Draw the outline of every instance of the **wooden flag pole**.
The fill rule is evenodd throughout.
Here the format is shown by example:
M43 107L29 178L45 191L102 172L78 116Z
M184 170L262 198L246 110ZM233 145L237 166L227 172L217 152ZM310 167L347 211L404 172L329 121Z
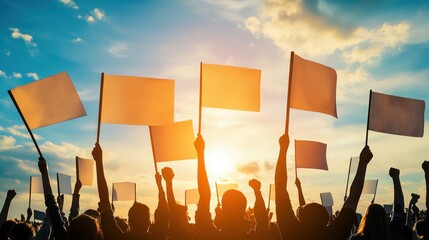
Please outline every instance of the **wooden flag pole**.
M135 202L137 202L136 199L137 194L136 189L136 183L134 183L135 197Z
M269 196L268 200L267 209L271 208L270 207L271 197L271 190L272 192L271 187L271 183L269 186Z
M112 183L112 201L111 206L112 204L112 209L114 212L114 203L113 205L114 200L113 195L114 197L114 183Z
M101 75L100 96L99 97L99 108L98 119L97 132L96 143L99 143L100 131L101 122L102 114L102 107L103 95L104 77L104 72L102 72Z
M29 196L29 208L31 208L31 197L32 183L32 178L30 175L30 181Z
M202 112L202 62L200 62L200 82L199 99L199 113L198 130L198 135L202 134L201 133L201 128Z
M78 160L78 156L76 156L75 159L76 170L76 174L77 182L80 178L79 177L79 167Z
M185 205L187 205L187 200L186 193L186 189L185 191Z
M59 174L58 173L56 174L57 178L57 185L58 195L59 197L61 193L60 192L60 187Z
M31 130L28 124L23 115L21 110L18 105L10 89L8 92L8 93L12 100L16 108L28 131L33 142L40 157L44 157L43 156L39 147Z
M219 196L217 183L215 180L216 193L218 205L220 204Z
M375 200L376 195L378 187L378 180L377 178L376 186L373 199L372 198L371 204L373 204Z
M291 50L290 63L289 77L288 86L287 104L286 111L286 116L285 129L285 133L288 134L289 132L289 127L290 109L290 100L291 96L292 78L293 70L294 52L292 51Z
M370 114L371 104L372 90L370 90L369 99L368 111L367 120L367 126L366 131L365 146L369 145L368 144L368 138L369 126Z
M154 148L153 140L152 129L150 125L149 127L149 131L150 135L151 145L153 156L154 165L155 169L155 173L158 173L157 162L156 156Z
M348 198L347 197L348 187L350 174L352 161L352 156L350 159L348 171L347 180L345 192L344 201Z

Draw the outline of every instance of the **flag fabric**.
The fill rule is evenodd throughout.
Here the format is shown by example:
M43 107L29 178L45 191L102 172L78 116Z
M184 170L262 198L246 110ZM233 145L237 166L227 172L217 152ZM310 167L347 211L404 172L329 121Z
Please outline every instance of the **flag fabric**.
M136 200L136 183L132 182L116 182L118 183L113 183L113 188L112 193L113 197L113 201L132 201Z
M82 185L88 186L92 186L93 184L93 179L94 165L95 161L91 159L86 159L78 157L76 157L76 164L77 178L81 181Z
M193 129L192 120L186 120L188 121L177 122L173 124L168 125L156 126L150 126L150 135L151 137L153 154L156 162L172 161L177 160L193 159L197 158L197 154L194 145L195 138Z
M231 66L211 64L202 64L201 68L201 96L202 106L207 107L251 111L260 111L260 86L261 70Z
M193 189L185 190L185 204L187 205L194 204L198 204L199 198L199 192L197 188Z
M19 87L9 90L30 129L34 129L58 123L75 118L83 116L86 116L86 112L75 88L70 78L66 72L63 72Z
M222 197L225 192L229 190L233 189L237 190L238 188L238 184L236 183L216 183L218 197Z
M275 192L275 184L270 184L270 196L269 194L270 201L275 201L275 195L276 197Z
M101 109L101 122L115 124L142 125L159 125L170 124L174 122L174 96L175 84L174 80L126 76L106 75L105 73L102 84L101 101L100 105Z
M46 213L42 211L37 210L33 210L33 212L34 220L38 220L43 221L45 219L46 215Z
M362 194L375 194L377 189L378 181L378 179L374 180L365 180L364 182L363 191L362 189Z
M383 206L385 210L385 211L387 214L391 213L393 209L393 205L391 204L384 204Z
M351 157L350 161L351 161L350 169L350 173L351 175L354 174L352 175L356 174L359 162L359 158L360 160L359 156L355 156L357 157Z
M290 107L293 108L302 110L313 111L327 114L337 118L336 99L336 87L337 77L336 72L334 69L315 62L304 59L293 53L293 60L291 85L290 94Z
M416 137L422 137L424 132L424 120L425 102L421 100L406 98L374 92L371 92L370 110L368 124L368 129L374 131L392 134Z
M334 204L333 198L331 193L329 192L323 192L325 193L320 193L321 201L323 206L328 207L333 206Z
M295 140L295 162L296 168L310 168L324 170L328 170L326 154L327 145L323 143L311 141L299 140Z
M36 193L44 194L43 184L41 176L31 176L30 179L30 192L31 194Z
M72 186L71 176L60 173L57 173L57 180L58 188L59 192L58 193L59 195L63 194L67 194L72 195Z

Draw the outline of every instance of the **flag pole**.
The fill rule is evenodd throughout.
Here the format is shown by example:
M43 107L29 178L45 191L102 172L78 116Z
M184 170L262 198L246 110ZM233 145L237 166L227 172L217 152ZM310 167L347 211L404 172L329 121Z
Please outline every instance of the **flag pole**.
M99 143L100 132L102 109L103 92L104 80L104 72L102 72L101 75L100 96L99 97L99 108L98 119L97 132L96 143Z
M295 180L298 179L297 170L297 165L296 158L297 160L296 155L296 146L297 148L296 139L295 141L295 162L294 166L295 170Z
M158 172L156 157L155 151L154 149L153 138L152 129L150 125L149 127L149 131L150 135L151 145L153 156L154 165L155 169L155 173L159 173Z
M370 114L371 104L372 90L370 90L369 99L368 111L367 120L366 136L365 143L365 147L368 143L368 139L369 125Z
M56 174L57 178L57 184L58 196L60 196L60 187L59 174L58 173Z
M202 111L202 62L200 62L200 81L199 98L199 114L198 131L199 136L201 133L201 127Z
M113 195L114 197L114 183L112 183L112 202L111 202L113 213L114 211L114 203L113 205L114 200Z
M76 181L80 180L79 179L79 169L78 160L78 156L75 157L76 172L76 177L77 177Z
M351 156L349 163L348 173L346 187L344 199L344 202L347 198L347 195L349 180L351 168L352 161L352 157Z
M271 183L269 186L269 196L268 200L267 209L271 208L270 207L271 198L270 200L271 194Z
M23 115L21 110L18 105L10 89L8 92L8 93L12 100L16 108L28 131L33 142L40 157L44 157L43 156L40 149L32 132L28 124Z
M220 204L219 196L217 182L215 181L216 192L217 200L218 204Z
M185 205L187 205L186 199L187 201L186 194L186 189L185 191Z
M32 184L32 180L31 182L32 178L30 175L30 181L29 196L29 208L31 208L31 196Z
M137 194L136 191L136 183L134 183L135 197L135 202L137 202L136 199Z
M293 70L294 52L292 51L291 50L290 63L289 75L288 88L287 102L286 113L285 132L287 135L289 132L289 127L290 109L290 100L291 96L292 78Z
M371 204L373 204L375 200L376 195L378 187L378 180L377 178L376 186L373 199L372 198Z

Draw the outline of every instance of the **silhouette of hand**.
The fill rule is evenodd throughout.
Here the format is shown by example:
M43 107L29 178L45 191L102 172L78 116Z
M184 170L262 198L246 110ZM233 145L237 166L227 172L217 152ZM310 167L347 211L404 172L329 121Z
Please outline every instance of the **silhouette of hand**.
M198 134L198 135L194 143L194 145L198 154L203 154L204 152L205 147L205 143L203 138L201 134Z
M255 191L260 191L261 187L261 185L260 181L257 180L257 179L253 179L249 181L249 186Z
M221 217L222 215L222 209L220 203L218 203L215 209L216 216Z
M60 210L64 209L63 208L64 198L64 194L60 194L62 195L58 195L57 200L59 207Z
M368 145L366 145L362 150L360 154L360 162L365 163L363 164L368 164L371 160L373 157L373 155Z
M297 179L296 177L295 181L295 185L299 188L301 188L301 183L298 177Z
M29 220L32 216L33 212L31 208L29 207L27 210L27 220Z
M162 182L162 176L158 171L155 175L155 178L157 186L161 186Z
M173 170L171 168L167 167L166 167L162 169L162 175L165 181L170 182L174 177L175 176Z
M11 200L15 197L17 193L16 192L13 188L12 190L8 190L7 194L6 199Z
M393 179L399 178L400 172L400 170L395 168L390 168L389 173L390 177L395 178Z
M47 164L45 159L43 158L45 157L40 156L38 160L39 160L38 162L38 166L41 173L47 173Z
M422 168L425 172L429 172L429 161L425 160L422 164Z
M410 200L410 204L415 205L418 201L418 200L420 197L420 195L413 193L411 195L412 199Z
M98 162L96 161L101 161L102 159L102 149L99 143L96 143L95 146L92 151L92 155L95 161Z
M21 216L21 222L25 222L25 217L22 213Z
M82 186L82 184L80 180L81 179L77 179L77 182L76 180L74 191L76 194L79 193L80 190Z
M284 134L279 138L279 142L280 148L284 148L282 149L286 148L287 149L288 147L290 142L288 134Z

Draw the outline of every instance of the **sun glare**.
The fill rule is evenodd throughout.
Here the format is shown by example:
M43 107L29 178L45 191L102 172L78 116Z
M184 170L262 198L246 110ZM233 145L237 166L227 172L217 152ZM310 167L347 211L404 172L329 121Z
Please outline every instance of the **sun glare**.
M219 175L226 174L233 167L231 158L232 156L227 149L220 147L216 147L211 149L207 149L206 154L206 162L207 172L210 174L221 174Z

